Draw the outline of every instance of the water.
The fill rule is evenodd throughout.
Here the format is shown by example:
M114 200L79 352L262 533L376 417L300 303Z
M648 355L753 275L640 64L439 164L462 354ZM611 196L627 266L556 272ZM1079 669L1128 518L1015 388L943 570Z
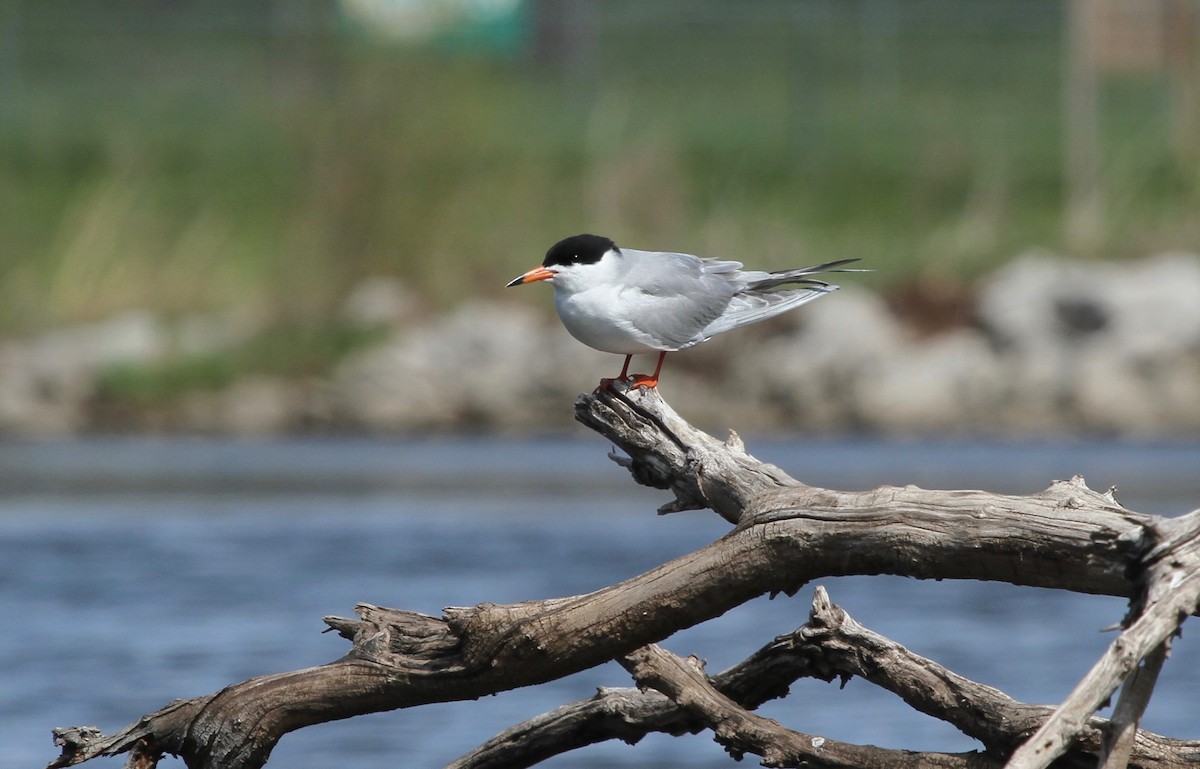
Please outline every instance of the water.
M469 439L414 441L345 440L256 442L149 439L0 444L0 746L0 767L41 767L54 757L50 728L91 723L110 733L175 698L196 696L257 675L321 664L343 655L348 643L323 628L323 615L351 616L355 603L366 602L439 614L443 606L561 596L598 589L706 544L728 528L707 511L655 517L664 493L633 487L625 472L604 458L608 445L592 437L576 440ZM821 579L835 600L862 623L963 674L1031 702L1060 702L1113 637L1101 629L1121 619L1125 601L995 584L876 578ZM811 483L845 489L913 482L929 487L975 487L1026 494L1079 472L1097 489L1116 483L1127 506L1147 513L1180 514L1200 505L1200 445L1080 443L1038 444L751 440L751 451ZM379 714L305 729L283 738L269 765L289 767L441 766L511 724L608 686L629 686L627 673L613 663L557 682L482 699ZM977 744L857 679L845 687L801 680L788 699L767 704L761 712L794 728L832 738L914 749L967 750ZM679 654L696 653L718 671L806 620L810 585L793 598L759 599L663 643ZM733 764L706 734L679 738L652 735L633 747L618 743L587 748L546 763L546 767L726 767ZM1188 632L1177 642L1147 715L1145 726L1174 736L1200 738L1194 692L1200 689L1200 649ZM120 758L93 762L115 768Z

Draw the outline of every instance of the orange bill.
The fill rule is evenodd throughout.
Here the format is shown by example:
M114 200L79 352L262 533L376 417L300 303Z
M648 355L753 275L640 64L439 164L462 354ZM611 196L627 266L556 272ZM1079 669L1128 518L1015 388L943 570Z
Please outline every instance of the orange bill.
M555 276L555 272L543 266L539 266L526 272L508 283L505 287L511 287L549 279Z

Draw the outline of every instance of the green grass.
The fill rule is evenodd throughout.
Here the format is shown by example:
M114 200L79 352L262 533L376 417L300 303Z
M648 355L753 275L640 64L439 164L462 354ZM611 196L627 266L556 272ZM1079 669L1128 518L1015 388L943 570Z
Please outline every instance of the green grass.
M337 362L353 351L380 340L385 332L381 329L367 329L335 323L318 325L278 326L270 328L227 350L212 353L176 356L154 364L114 364L102 371L97 379L95 399L111 408L123 406L139 409L160 407L170 404L183 393L196 390L220 390L243 376L254 375L295 379L321 376L329 372Z
M139 409L158 407L171 403L182 394L196 390L220 390L234 382L240 373L232 367L232 361L226 356L199 356L163 364L155 365L133 364L115 364L102 371L97 379L94 398L99 403L128 406Z
M761 18L730 29L603 24L595 47L605 56L570 77L540 70L523 61L449 57L372 45L328 28L284 34L258 28L255 3L219 3L216 20L188 6L147 26L140 5L113 15L52 1L21 3L20 44L10 56L0 109L0 333L95 319L127 307L148 307L166 315L251 308L280 329L331 324L341 299L365 275L399 275L436 310L470 297L497 297L505 280L535 263L556 238L585 229L604 232L633 247L667 247L736 257L767 267L859 255L877 272L863 279L885 288L924 276L962 285L1029 247L1072 250L1063 240L1059 32L1049 21L1004 27L908 25L881 52L866 43L853 16L838 20L823 34ZM1087 256L1135 257L1155 249L1200 247L1200 172L1195 159L1172 152L1162 79L1110 79L1104 95L1105 230ZM220 370L200 367L188 376L200 381Z

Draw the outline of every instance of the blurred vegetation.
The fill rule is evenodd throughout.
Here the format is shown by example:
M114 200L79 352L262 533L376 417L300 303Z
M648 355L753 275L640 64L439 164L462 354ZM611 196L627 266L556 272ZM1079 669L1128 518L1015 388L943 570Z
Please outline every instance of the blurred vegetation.
M232 347L214 352L173 357L151 364L132 363L111 365L102 371L96 383L94 398L97 402L124 405L136 408L160 407L191 390L220 390L232 384L240 377L254 375L285 378L318 377L328 372L334 363L352 351L381 340L385 332L381 329L368 329L336 322L272 327Z
M858 3L796 3L792 14L734 11L729 3L700 3L682 21L676 4L612 2L593 5L595 35L558 56L464 56L383 44L347 29L333 4L307 1L299 18L278 16L289 4L253 2L79 4L58 0L23 0L0 12L0 331L10 333L91 319L137 305L169 315L251 307L270 325L288 328L330 322L350 288L367 275L398 275L437 310L467 298L500 295L505 280L538 262L549 244L568 233L597 230L631 246L729 256L768 268L858 255L877 273L866 280L892 288L920 279L959 285L1029 247L1066 250L1062 240L1061 22L1058 1L896 3L942 20L900 24L895 36L880 38ZM1170 149L1162 76L1106 78L1102 110L1107 214L1095 256L1139 256L1159 248L1200 247L1200 169ZM187 376L218 379L243 362L204 361ZM780 9L781 4L747 4L742 9Z

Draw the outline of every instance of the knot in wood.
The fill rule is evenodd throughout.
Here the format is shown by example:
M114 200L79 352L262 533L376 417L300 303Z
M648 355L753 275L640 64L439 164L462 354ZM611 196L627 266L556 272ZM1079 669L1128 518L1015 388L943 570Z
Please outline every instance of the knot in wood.
M62 748L64 756L69 753L73 754L89 746L104 736L100 729L94 726L81 726L65 728L54 728L52 732L54 744Z

